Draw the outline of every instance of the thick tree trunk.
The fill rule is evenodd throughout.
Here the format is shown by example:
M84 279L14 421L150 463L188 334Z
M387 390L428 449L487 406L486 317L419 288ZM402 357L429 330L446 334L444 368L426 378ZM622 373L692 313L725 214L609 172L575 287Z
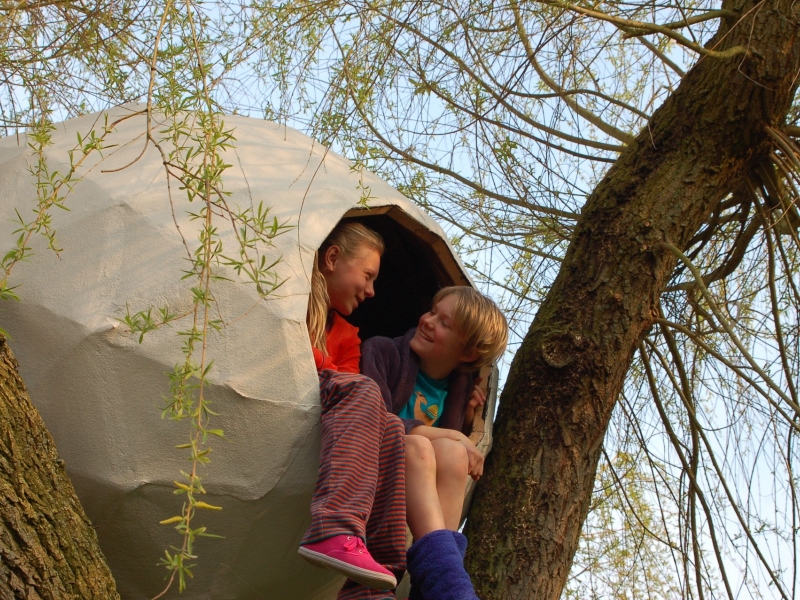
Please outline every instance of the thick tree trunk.
M56 451L54 442L37 411L30 402L14 358L4 339L0 335L0 599L117 599L114 581L99 547L96 535L82 508Z
M482 600L558 599L564 587L588 508L603 438L636 347L653 323L653 308L675 266L676 258L658 244L667 241L683 249L723 196L770 150L765 126L778 126L785 118L796 89L800 57L800 28L790 0L745 1L724 3L744 16L738 24L732 18L724 22L709 46L721 51L737 45L749 48L749 54L728 59L702 58L614 165L587 201L563 266L513 362L495 423L495 445L476 493L468 523L470 546L467 564Z

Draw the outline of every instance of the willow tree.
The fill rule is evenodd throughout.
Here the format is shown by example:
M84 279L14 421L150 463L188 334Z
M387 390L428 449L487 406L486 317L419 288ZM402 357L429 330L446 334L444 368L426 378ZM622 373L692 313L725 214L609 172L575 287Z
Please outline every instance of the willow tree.
M54 442L29 399L16 362L4 338L0 335L0 595L4 598L39 598L53 600L64 598L118 598L113 578L103 558L95 532L85 514L64 468L64 461L59 458Z
M211 315L213 283L220 279L217 269L223 264L251 283L262 298L281 284L267 259L272 238L286 229L262 206L233 210L227 205L221 175L229 166L220 158L232 140L216 96L215 75L228 73L253 46L238 47L241 38L224 34L226 26L246 40L241 21L228 22L231 7L212 10L213 20L200 3L89 0L0 3L0 31L5 45L0 56L0 126L25 145L33 202L17 210L14 237L0 242L0 300L18 300L18 264L32 256L33 237L44 236L48 250L59 254L56 209L69 210L71 191L81 183L82 174L94 168L105 152L114 151L107 138L120 123L134 116L142 117L142 140L161 154L171 206L195 202L188 210L202 225L195 241L183 238L187 261L183 279L191 281L191 308L181 314L152 307L119 318L140 339L149 331L172 322L184 322L175 339L184 356L165 380L171 386L162 415L183 425L189 441L177 447L191 462L185 471L176 472L176 515L159 522L179 533L160 561L167 570L165 594L174 586L183 592L194 562L196 538L209 537L198 513L219 508L202 500L201 468L209 461L209 438L222 437L222 430L210 428L206 384L213 362L206 350L211 332L221 326ZM0 595L4 598L115 598L117 593L92 528L82 510L47 431L28 398L4 338L0 335ZM126 112L115 121L96 122L93 131L78 133L76 145L50 164L47 151L56 121L137 99L146 100L144 107ZM236 253L223 256L219 220L234 229ZM172 189L180 190L180 198L173 204ZM217 71L214 61L225 62Z
M26 128L45 137L49 121L131 98L172 109L251 113L298 126L386 178L448 224L478 277L497 290L514 321L518 340L496 423L495 446L470 514L468 564L482 598L531 598L632 596L702 598L756 595L767 589L784 599L796 595L798 503L794 475L798 421L798 195L797 104L793 104L800 63L797 9L787 0L585 2L326 0L274 4L222 2L10 2L0 8L6 44L0 98L7 133Z
M4 598L118 598L113 578L106 564L95 533L80 504L51 437L28 396L16 362L4 336L0 332L0 595ZM3 3L0 7L0 37L4 49L0 55L0 126L7 135L27 129L40 139L46 139L52 111L63 107L73 114L90 106L90 100L121 94L126 80L123 52L133 20L132 2L71 2ZM8 281L8 266L15 262L11 252L0 260L0 300L15 298L14 285ZM2 240L4 253L14 241Z
M471 547L466 559L481 598L558 598L563 592L578 597L736 597L768 590L784 599L796 596L798 504L794 473L798 419L798 166L795 93L800 70L800 29L796 7L784 0L704 2L509 2L306 2L283 7L281 35L292 38L274 69L273 114L306 125L320 140L342 147L358 164L376 169L448 224L481 278L502 290L519 338L495 423L495 444L466 525ZM296 111L299 98L310 108Z

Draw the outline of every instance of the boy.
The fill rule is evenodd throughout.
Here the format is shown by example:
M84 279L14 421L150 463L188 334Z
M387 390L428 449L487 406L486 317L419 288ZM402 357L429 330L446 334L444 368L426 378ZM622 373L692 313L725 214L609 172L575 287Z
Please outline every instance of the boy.
M389 411L402 418L406 434L406 519L415 541L408 551L408 569L412 579L411 599L434 600L477 600L470 579L463 566L467 538L457 532L462 509L467 475L476 480L482 475L483 457L467 436L475 410L485 402L485 395L475 383L474 374L479 368L495 361L505 349L508 333L507 321L493 301L470 287L450 287L440 290L434 297L431 310L420 318L418 327L395 339L374 337L362 344L361 373L376 381Z

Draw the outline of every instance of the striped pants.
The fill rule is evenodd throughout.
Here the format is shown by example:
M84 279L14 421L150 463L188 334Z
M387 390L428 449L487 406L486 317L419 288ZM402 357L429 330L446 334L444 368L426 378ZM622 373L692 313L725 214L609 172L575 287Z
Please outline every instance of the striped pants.
M319 472L311 506L312 522L300 544L315 543L336 535L354 534L362 538L374 560L393 572L400 579L406 567L405 528L405 434L401 419L387 411L377 383L362 375L325 370L320 373L321 425L321 452ZM369 589L347 580L339 595L339 600L394 599L394 593Z

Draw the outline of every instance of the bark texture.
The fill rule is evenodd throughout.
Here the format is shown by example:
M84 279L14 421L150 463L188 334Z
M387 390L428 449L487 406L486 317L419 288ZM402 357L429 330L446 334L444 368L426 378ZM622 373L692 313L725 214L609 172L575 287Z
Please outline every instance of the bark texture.
M473 503L467 527L470 544L467 565L482 600L558 600L566 581L588 509L603 439L635 349L653 323L654 306L675 266L676 258L658 245L667 240L682 250L723 198L771 148L764 127L782 124L795 94L800 63L800 26L790 0L724 2L724 8L736 10L744 17L724 20L709 46L719 50L744 45L749 54L728 59L702 58L609 171L588 200L560 272L513 361L495 424L495 443Z
M30 401L15 360L4 338L0 335L0 597L4 600L17 598L27 600L118 599L115 584L98 544L96 535L82 508L56 451L55 445L39 414Z

